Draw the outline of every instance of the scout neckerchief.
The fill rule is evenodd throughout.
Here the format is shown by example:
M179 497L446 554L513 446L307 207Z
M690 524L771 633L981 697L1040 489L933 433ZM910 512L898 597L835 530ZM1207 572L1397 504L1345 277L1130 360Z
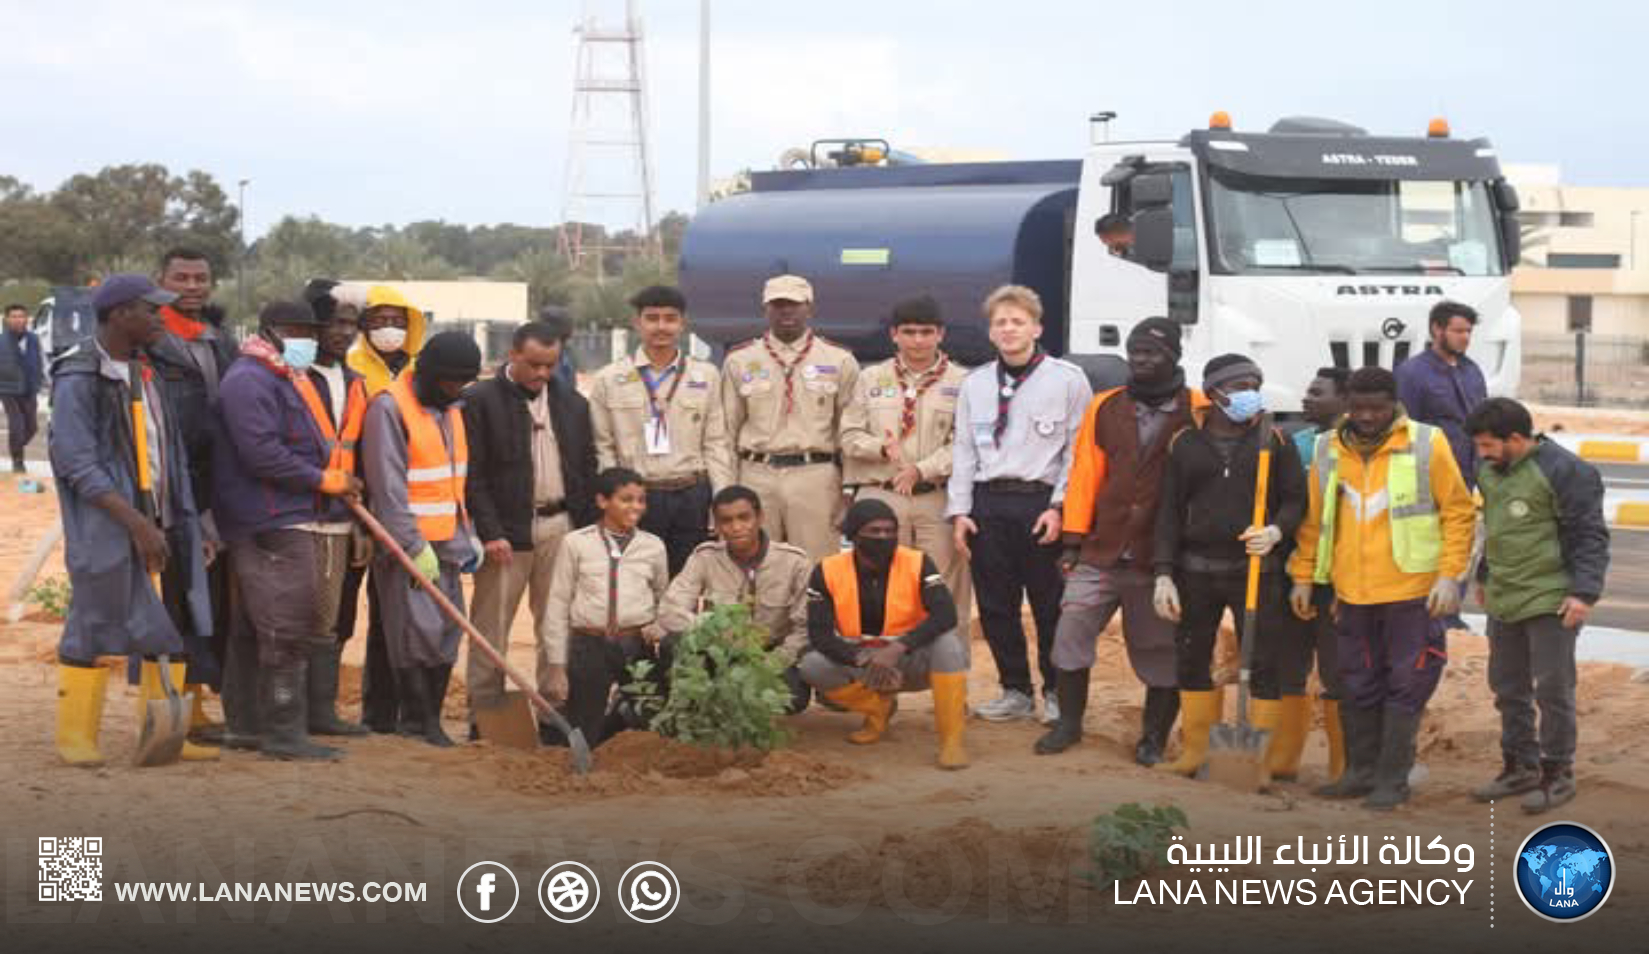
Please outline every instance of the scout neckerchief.
M793 361L787 362L781 357L772 342L772 334L764 335L763 342L768 354L779 366L783 374L785 389L784 413L788 415L794 411L794 393L793 388L795 371L807 357L814 342L813 332L809 328L805 333L802 345Z
M999 358L997 362L998 398L998 411L993 433L994 440L999 445L1007 426L1010 405L1016 392L1039 366L1046 355L1039 345L1025 366L1017 372L1010 371L1004 362Z
M901 438L909 436L915 428L917 421L917 406L920 399L931 386L939 381L948 369L948 357L941 353L933 366L925 372L917 373L909 371L900 359L895 358L895 370L901 390L903 405L901 420Z
M686 377L686 352L678 347L678 360L674 362L654 379L650 363L642 363L638 370L640 378L646 389L650 414L658 433L661 437L667 432L666 415L683 378ZM657 390L667 378L672 382L664 396L662 406L657 399Z
M755 555L747 562L740 560L729 547L727 553L729 558L741 573L744 580L741 595L741 602L753 607L755 600L755 590L758 573L767 555L769 541L765 531L760 531L759 546Z
M617 615L619 570L624 551L634 538L634 531L623 535L610 533L604 524L598 529L606 546L609 560L607 617L606 626L606 636L609 640L613 639L617 631Z

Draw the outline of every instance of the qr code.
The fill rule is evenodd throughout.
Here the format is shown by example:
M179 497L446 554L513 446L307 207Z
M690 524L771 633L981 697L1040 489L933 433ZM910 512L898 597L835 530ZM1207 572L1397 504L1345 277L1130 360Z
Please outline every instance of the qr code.
M103 845L101 837L39 837L39 901L102 901L102 867Z

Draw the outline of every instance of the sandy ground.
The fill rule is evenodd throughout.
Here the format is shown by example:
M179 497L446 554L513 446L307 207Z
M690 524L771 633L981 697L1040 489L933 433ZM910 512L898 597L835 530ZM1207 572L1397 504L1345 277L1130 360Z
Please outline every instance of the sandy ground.
M860 950L870 938L918 950L1000 949L1001 940L1028 941L1051 950L1092 947L1097 938L1167 950L1279 950L1431 948L1495 951L1566 943L1601 951L1640 950L1649 931L1649 755L1649 688L1621 667L1586 665L1581 669L1579 799L1560 813L1599 830L1618 861L1614 893L1604 911L1576 926L1547 925L1525 910L1509 883L1519 843L1535 826L1508 803L1492 813L1465 793L1498 770L1498 720L1485 686L1485 641L1458 633L1421 743L1430 776L1408 808L1385 818L1309 796L1326 763L1320 733L1312 736L1301 782L1249 794L1151 772L1130 763L1142 692L1126 669L1114 626L1103 642L1083 746L1055 759L1030 753L1039 727L970 723L971 769L938 772L927 697L908 696L885 742L860 750L843 742L852 718L815 708L792 722L796 743L763 762L718 762L638 733L597 750L594 775L571 776L563 752L514 753L476 744L443 751L393 737L351 741L340 764L298 765L227 753L221 762L139 770L129 765L135 730L132 691L113 680L102 725L107 767L82 771L59 765L52 746L57 625L28 621L0 627L0 804L6 835L5 917L17 950L83 950L119 936L129 948L317 949L463 945L481 950L575 938L611 949L659 945L723 950L800 942L815 950ZM1350 883L1358 878L1449 878L1473 882L1466 903L1435 907L1120 905L1085 881L1088 822L1126 802L1177 805L1189 815L1191 841L1262 835L1268 845L1297 837L1415 835L1474 846L1474 870L1334 866L1306 877ZM108 880L262 881L395 879L427 882L431 898L423 905L120 904L36 904L31 866L37 835L105 834ZM612 895L626 866L649 857L670 864L685 883L680 912L664 925L644 929L610 909L575 927L554 924L532 902L538 875L564 857L589 863ZM488 937L452 901L460 872L482 858L510 865L525 892L518 911ZM4 488L0 580L8 580L56 515L52 496L22 496ZM1173 879L1294 878L1296 871L1256 865L1217 875L1166 872ZM995 694L988 651L974 644L973 701ZM531 666L530 633L518 624L512 658ZM446 707L450 733L462 732L461 686ZM63 572L55 556L42 577Z

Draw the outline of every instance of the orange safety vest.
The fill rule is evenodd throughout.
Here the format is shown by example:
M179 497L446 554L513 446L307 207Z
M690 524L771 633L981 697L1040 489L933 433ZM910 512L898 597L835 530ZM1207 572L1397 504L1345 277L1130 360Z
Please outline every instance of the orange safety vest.
M464 504L468 454L466 434L462 415L456 407L449 408L447 413L452 435L453 452L450 458L439 427L433 422L413 392L411 376L396 379L388 389L397 406L408 439L407 486L409 507L425 540L432 542L449 540L455 536Z
M314 383L304 374L295 376L292 380L314 421L325 439L328 459L326 470L339 470L353 474L355 470L356 451L363 425L367 401L363 380L357 377L349 384L342 413L343 426L340 432L335 427Z
M907 634L925 620L928 614L921 597L923 552L899 545L892 562L886 596L882 637L889 639ZM824 577L833 598L837 630L843 638L851 642L875 645L884 642L883 638L866 639L862 632L857 573L853 551L845 551L820 561Z

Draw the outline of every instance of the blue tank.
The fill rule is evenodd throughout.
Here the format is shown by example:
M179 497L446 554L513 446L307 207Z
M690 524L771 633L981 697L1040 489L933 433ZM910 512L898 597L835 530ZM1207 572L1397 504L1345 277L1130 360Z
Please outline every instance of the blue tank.
M789 272L807 277L816 291L814 329L853 350L863 362L892 355L885 322L892 305L901 298L927 292L939 302L947 325L946 351L965 364L981 363L992 356L979 304L994 287L1010 282L1028 285L1040 293L1045 307L1043 345L1054 354L1064 353L1071 239L1081 166L1078 160L789 170L753 174L751 190L708 205L690 221L682 241L678 270L696 334L721 348L766 330L759 292L766 278Z

